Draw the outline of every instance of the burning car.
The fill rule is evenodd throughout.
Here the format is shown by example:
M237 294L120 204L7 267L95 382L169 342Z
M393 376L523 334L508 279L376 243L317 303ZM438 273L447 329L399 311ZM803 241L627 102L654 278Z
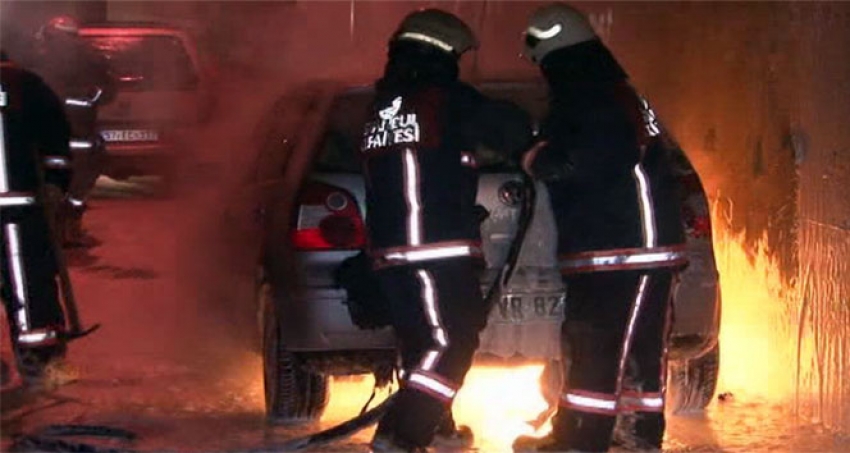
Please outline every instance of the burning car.
M99 133L105 141L109 158L105 174L120 178L136 174L158 174L168 170L167 165L186 151L183 144L187 134L210 116L213 100L207 66L202 60L194 41L185 30L157 23L127 22L113 22L97 25L88 25L80 29L80 36L108 58L117 81L117 94L113 102L103 107L99 114Z
M313 85L279 98L257 126L257 154L248 179L239 197L245 213L235 218L249 219L243 232L256 266L256 306L261 330L267 415L270 419L291 421L318 418L328 401L329 376L374 373L378 381L395 364L395 344L392 329L361 329L352 322L345 291L336 284L333 274L343 260L357 254L364 245L364 186L358 159L361 129L374 93L369 88L342 86L330 83ZM549 363L559 357L559 336L565 292L555 258L556 230L545 186L537 182L532 216L513 274L494 305L478 351L478 359ZM676 311L671 348L671 406L676 410L702 409L712 399L718 371L719 292L706 199L698 178L684 155L676 151L682 180L687 182L688 227L692 264L683 275L675 306ZM516 234L524 195L522 177L518 164L484 148L476 153L481 172L478 201L488 214L480 226L487 265L481 284L486 291L499 274ZM516 102L539 119L548 105L545 87L531 83L497 82L477 85L486 95Z

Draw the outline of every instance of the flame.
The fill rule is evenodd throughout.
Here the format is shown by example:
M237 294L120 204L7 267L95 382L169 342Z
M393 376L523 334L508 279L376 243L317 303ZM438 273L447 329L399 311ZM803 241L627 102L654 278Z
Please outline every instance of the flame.
M503 366L481 365L472 367L466 377L465 383L455 400L454 415L457 423L469 425L475 434L475 447L487 452L510 451L514 438L524 434L543 435L550 429L548 423L536 432L527 422L535 418L548 407L540 393L539 380L543 365ZM330 402L322 417L323 424L334 424L347 420L359 412L371 393L374 381L371 376L333 377ZM388 391L380 390L371 405L377 405L389 395ZM373 430L358 435L357 441L368 442Z
M712 212L714 228L714 246L722 293L722 313L720 334L721 354L718 391L743 392L775 399L791 396L794 390L793 378L794 360L792 354L796 351L795 336L792 332L795 319L788 311L794 298L793 291L784 281L780 274L778 266L769 256L765 247L766 239L759 240L748 255L743 234L734 234L729 229L732 213L732 204L729 200L718 201L713 199Z
M524 365L520 366L474 366L467 375L464 386L458 394L454 406L454 413L457 423L470 425L476 437L476 447L484 451L512 451L511 445L517 436L528 434L539 436L544 434L550 429L547 424L537 432L527 422L534 419L548 407L540 391L539 379L543 369L543 365Z
M764 397L774 400L793 395L795 387L793 380L796 348L796 316L788 311L793 308L794 291L783 280L776 264L769 256L761 240L749 254L743 234L731 233L731 203L712 200L712 214L715 255L720 276L723 305L720 336L721 348L721 361L718 391ZM528 422L537 418L548 406L540 391L539 381L543 365L494 366L478 364L472 367L455 401L454 412L457 423L469 425L475 434L475 448L486 452L511 451L512 440L521 435L543 436L551 429L551 423L545 423L537 432ZM329 403L320 421L325 427L345 421L359 413L372 391L375 380L369 375L332 377ZM391 393L389 389L378 391L370 406L377 405ZM256 395L257 404L262 406L262 382L261 378L251 393ZM354 441L366 443L370 439L373 429L358 433ZM255 368L251 375L262 375Z
M794 395L793 370L795 348L794 317L789 311L794 290L785 284L775 262L769 258L762 241L755 245L755 252L748 253L743 234L732 233L730 227L731 205L712 200L712 212L715 255L720 276L723 305L720 338L722 352L718 392L730 391L773 398ZM527 434L542 436L552 428L549 422L536 431L529 423L548 407L538 385L543 366L538 364L508 366L476 365L470 370L454 404L454 413L457 423L471 426L476 437L475 448L487 452L511 451L511 444L516 437ZM332 377L329 403L321 419L323 425L328 426L348 420L360 411L372 392L374 381L371 375ZM379 390L371 404L376 406L389 395L390 390ZM357 435L355 441L368 442L374 430L367 430ZM261 379L254 393L262 394Z
M321 418L321 422L333 424L345 421L358 414L368 400L374 387L374 379L372 375L352 375L350 376L334 376L331 381L329 403ZM386 399L392 389L381 389L376 394L369 407L373 407Z

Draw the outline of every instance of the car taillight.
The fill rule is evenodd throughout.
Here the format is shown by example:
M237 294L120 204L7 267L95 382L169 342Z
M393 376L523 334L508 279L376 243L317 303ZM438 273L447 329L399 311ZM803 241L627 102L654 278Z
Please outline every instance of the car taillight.
M710 218L704 215L694 217L688 229L690 235L695 238L711 238L711 225Z
M712 235L712 228L708 202L701 182L696 172L692 171L679 176L679 183L683 190L685 195L682 200L682 213L687 235L692 238L706 238L711 239Z
M711 238L712 232L710 215L704 210L695 210L686 205L683 208L683 215L686 231L689 237L696 238Z
M296 213L295 224L292 230L292 242L296 250L333 250L362 248L365 243L365 234L363 222L355 199L350 193L342 189L321 182L309 182L301 193Z

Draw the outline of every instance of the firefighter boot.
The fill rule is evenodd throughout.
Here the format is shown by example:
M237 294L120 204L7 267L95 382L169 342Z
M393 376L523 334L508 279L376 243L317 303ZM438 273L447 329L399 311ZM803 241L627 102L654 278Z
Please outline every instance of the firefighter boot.
M78 240L82 235L82 210L84 206L83 202L76 201L66 197L58 206L56 218L56 225L58 230L58 234L62 247L75 247Z
M379 433L377 431L370 443L370 451L375 453L382 452L392 452L397 453L401 452L414 453L426 453L429 449L422 447L418 447L407 445L399 441L389 433Z
M642 412L632 412L634 413L621 414L618 418L613 437L613 444L617 446L630 451L653 452L660 452L663 440L664 430L666 425L663 413Z
M448 409L444 403L412 388L402 386L394 402L380 420L374 436L370 444L372 451L379 452L387 451L402 452L426 452L434 436L435 427ZM429 419L434 422L428 424Z
M17 347L18 363L18 367L25 382L29 385L38 385L44 383L45 378L47 378L48 370L54 367L61 367L61 363L66 354L67 347L64 343L60 342L55 344L36 347Z
M526 435L517 437L513 443L513 450L517 452L535 452L539 451L543 452L547 451L558 452L573 451L568 444L567 439L569 432L569 428L565 422L564 409L558 408L557 412L552 419L552 431L543 437L537 437Z
M89 248L100 244L98 241L87 233L83 227L83 216L88 206L83 202L75 202L70 207L64 220L63 233L63 246L73 248Z
M520 436L513 442L513 451L522 452L546 451L557 452L606 452L610 446L611 429L613 429L614 417L579 412L568 409L560 408L552 421L552 432L541 438L529 436Z
M431 445L439 450L451 450L455 449L460 450L468 448L472 446L474 442L474 435L470 427L465 425L456 426L451 410L448 410L438 426L433 440Z

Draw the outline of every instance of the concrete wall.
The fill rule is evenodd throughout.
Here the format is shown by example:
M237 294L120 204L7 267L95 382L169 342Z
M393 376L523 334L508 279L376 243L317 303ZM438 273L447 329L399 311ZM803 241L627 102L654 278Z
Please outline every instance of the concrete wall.
M790 31L797 37L796 52L801 93L796 114L802 131L799 202L800 224L800 272L798 284L800 299L798 324L799 362L799 387L818 397L802 412L850 432L850 321L850 200L848 189L850 185L850 105L850 61L846 45L850 40L850 5L836 3L802 4L792 7L794 28Z

